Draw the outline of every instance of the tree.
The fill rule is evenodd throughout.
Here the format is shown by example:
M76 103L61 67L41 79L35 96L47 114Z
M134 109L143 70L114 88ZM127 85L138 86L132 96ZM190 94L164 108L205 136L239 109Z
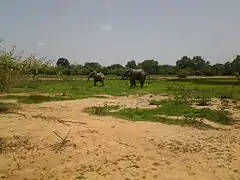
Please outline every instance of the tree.
M126 68L136 69L137 66L135 60L130 60L132 61L128 61L126 65Z
M59 58L57 61L56 65L59 66L66 67L70 65L69 61L65 58Z
M84 64L84 68L92 69L91 70L91 71L95 70L96 71L100 70L102 66L97 62L87 62Z
M224 75L225 68L223 64L218 63L214 65L213 66L214 71L215 69L216 75Z
M125 68L120 64L114 64L110 66L109 65L109 69L120 69Z
M181 59L176 61L176 66L178 70L187 68L191 68L191 70L194 66L192 61L191 58L190 58L187 56L183 56Z
M224 75L233 75L232 65L229 61L225 63L224 66Z
M240 72L240 55L236 55L236 56L232 62L231 65L232 72L235 74Z
M216 75L216 72L214 68L210 65L208 65L208 66L204 68L203 74L206 76L212 76Z
M204 68L208 66L209 64L209 62L204 60L202 57L203 56L194 56L192 59L192 63L189 64L191 64L189 68L190 68L195 71L194 72L195 74L197 70L200 74L203 74Z
M164 75L172 75L176 74L176 70L175 66L167 65L159 65L158 68L157 74Z
M144 69L145 71L151 74L157 74L159 66L158 65L158 61L156 61L152 59L153 60L144 60L143 62L139 63L137 67L140 68Z

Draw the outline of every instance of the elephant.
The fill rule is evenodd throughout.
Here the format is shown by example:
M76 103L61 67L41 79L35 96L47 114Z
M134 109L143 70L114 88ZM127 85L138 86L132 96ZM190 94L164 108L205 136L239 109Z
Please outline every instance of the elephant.
M105 75L103 73L99 72L99 73L95 71L94 71L90 73L88 77L88 82L89 80L89 78L93 78L94 82L94 86L96 86L96 84L98 81L102 83L102 86L104 86Z
M128 78L129 78L131 86L132 88L133 86L136 87L136 80L139 80L140 82L141 87L143 87L146 77L147 75L149 78L148 77L149 81L148 84L150 84L150 79L150 75L142 69L131 69L127 70L124 74L123 72L122 79L124 80Z

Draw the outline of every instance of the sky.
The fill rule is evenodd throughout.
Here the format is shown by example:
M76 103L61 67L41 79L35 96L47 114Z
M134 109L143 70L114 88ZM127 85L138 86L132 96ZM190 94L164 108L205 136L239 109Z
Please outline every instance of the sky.
M223 63L227 61L232 61L236 54L240 54L240 16L239 14L240 0L67 0L0 0L0 38L4 39L4 47L9 48L16 44L18 51L24 50L24 55L28 55L35 52L37 56L43 56L49 59L56 60L61 57L67 58L72 63L84 64L86 62L98 62L103 65L107 65L119 63L124 65L127 61L132 60L140 62L146 59L153 59L159 61L159 64L166 64L175 65L175 61L186 55L191 57L197 55L201 56L212 63Z

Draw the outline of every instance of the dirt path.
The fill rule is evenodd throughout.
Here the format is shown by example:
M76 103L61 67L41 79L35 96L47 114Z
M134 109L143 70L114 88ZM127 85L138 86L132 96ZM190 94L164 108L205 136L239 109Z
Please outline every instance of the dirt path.
M108 99L101 99L93 98L73 101L51 102L43 103L35 105L24 105L22 110L17 114L6 114L0 116L0 137L8 138L10 150L0 154L0 179L11 179L15 180L32 179L60 179L113 179L117 180L130 179L185 179L209 179L213 180L218 179L240 179L240 134L239 129L233 129L225 131L218 131L212 130L206 131L202 131L186 127L171 126L158 123L138 122L131 122L110 117L103 117L91 116L81 111L86 107L97 105L102 105L107 102L115 104L119 103L126 106L131 106L146 107L147 101L150 97L138 97L130 96L128 97L111 97ZM53 132L53 130L64 137L70 129L67 146L61 152L56 154L50 146L61 140ZM0 143L5 142L0 139Z

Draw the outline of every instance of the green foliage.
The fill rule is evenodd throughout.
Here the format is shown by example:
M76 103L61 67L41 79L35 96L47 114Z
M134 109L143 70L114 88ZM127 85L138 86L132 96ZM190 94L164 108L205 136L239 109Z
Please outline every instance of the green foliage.
M21 73L21 69L19 66L19 62L16 60L15 60L13 56L15 51L15 46L9 51L0 51L0 93L3 92L8 92L13 85L17 83L17 82L20 78Z
M189 76L190 73L189 70L185 69L180 69L177 73L177 77L182 78L187 78L185 77Z
M56 65L62 67L68 67L70 65L69 61L65 58L59 58L57 61Z
M34 77L42 73L43 74L48 71L48 69L52 68L50 65L50 61L48 61L44 58L38 58L37 59L35 55L31 55L28 57L16 56L15 54L16 50L16 46L13 46L11 50L8 51L1 46L0 47L0 92L7 92L15 85L16 85L23 76L24 75L31 75ZM1 40L0 43L2 43Z
M137 67L135 60L130 60L132 61L128 61L126 65L126 68L134 69L138 68Z

